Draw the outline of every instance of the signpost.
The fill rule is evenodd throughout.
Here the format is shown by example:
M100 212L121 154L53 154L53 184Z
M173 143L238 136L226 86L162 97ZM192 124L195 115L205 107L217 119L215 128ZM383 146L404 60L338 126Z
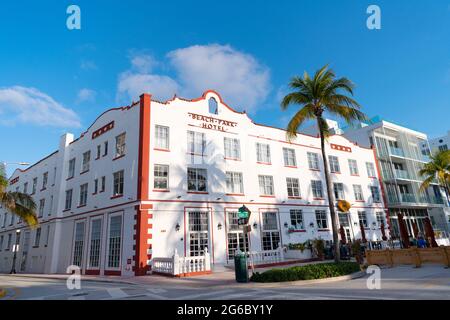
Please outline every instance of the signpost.
M244 205L238 209L238 225L242 226L243 231L244 235L243 239L244 243L244 249L246 260L246 267L247 265L247 236L251 231L251 227L252 226L248 225L251 213L251 211ZM250 256L251 262L250 260L251 264L252 272L254 272L254 266L251 258ZM250 252L250 244L248 248Z

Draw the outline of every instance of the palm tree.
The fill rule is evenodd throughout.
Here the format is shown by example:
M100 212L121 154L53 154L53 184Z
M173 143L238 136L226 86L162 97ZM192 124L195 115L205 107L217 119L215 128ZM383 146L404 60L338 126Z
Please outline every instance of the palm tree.
M430 156L431 161L425 164L419 172L420 177L426 177L422 183L420 187L420 191L425 191L433 181L437 178L438 183L443 187L446 193L447 199L449 199L450 191L450 150L440 151L435 153Z
M33 227L38 226L38 220L35 212L36 208L36 204L31 196L27 194L19 192L12 192L6 190L9 183L3 166L0 165L0 204L3 209L21 218L28 226Z
M290 81L289 86L293 91L285 96L281 103L282 110L286 110L289 105L293 104L301 106L288 124L287 129L287 137L289 141L295 138L299 127L307 120L315 120L317 123L321 144L322 155L324 166L328 200L331 217L335 257L335 262L340 262L340 254L338 238L337 218L331 186L330 176L325 146L325 141L330 134L329 128L324 117L324 112L343 118L349 124L357 120L365 120L366 116L360 110L360 105L352 98L346 95L346 93L353 95L354 84L346 78L342 78L336 79L334 72L326 65L316 72L312 79L307 72L304 72L303 77L296 76Z

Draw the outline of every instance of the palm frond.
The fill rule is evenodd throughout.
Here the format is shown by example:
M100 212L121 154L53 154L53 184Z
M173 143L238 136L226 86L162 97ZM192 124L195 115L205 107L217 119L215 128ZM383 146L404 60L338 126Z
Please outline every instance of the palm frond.
M287 131L286 133L288 141L291 141L296 137L298 130L302 123L309 119L313 119L315 117L314 112L314 106L311 104L307 104L295 114L289 122L287 127Z

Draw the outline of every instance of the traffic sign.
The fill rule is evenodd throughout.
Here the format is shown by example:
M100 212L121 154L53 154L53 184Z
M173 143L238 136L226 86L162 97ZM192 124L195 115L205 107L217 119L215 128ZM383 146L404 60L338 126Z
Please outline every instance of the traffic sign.
M251 211L244 205L238 209L238 225L244 225L248 224L249 219L251 214Z

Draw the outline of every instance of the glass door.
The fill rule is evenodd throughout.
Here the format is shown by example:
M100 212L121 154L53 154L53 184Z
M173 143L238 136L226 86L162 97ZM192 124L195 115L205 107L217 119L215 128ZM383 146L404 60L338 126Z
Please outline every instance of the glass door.
M244 251L244 241L245 243L245 251L249 251L249 238L247 233L245 241L244 240L244 233L241 226L238 225L238 211L232 212L227 212L227 243L228 253L227 260L233 260L235 253L238 248L240 251Z
M209 224L208 211L192 211L188 213L188 222L189 224L188 229L189 249L188 256L199 256L203 255L205 248L208 248L209 244Z

